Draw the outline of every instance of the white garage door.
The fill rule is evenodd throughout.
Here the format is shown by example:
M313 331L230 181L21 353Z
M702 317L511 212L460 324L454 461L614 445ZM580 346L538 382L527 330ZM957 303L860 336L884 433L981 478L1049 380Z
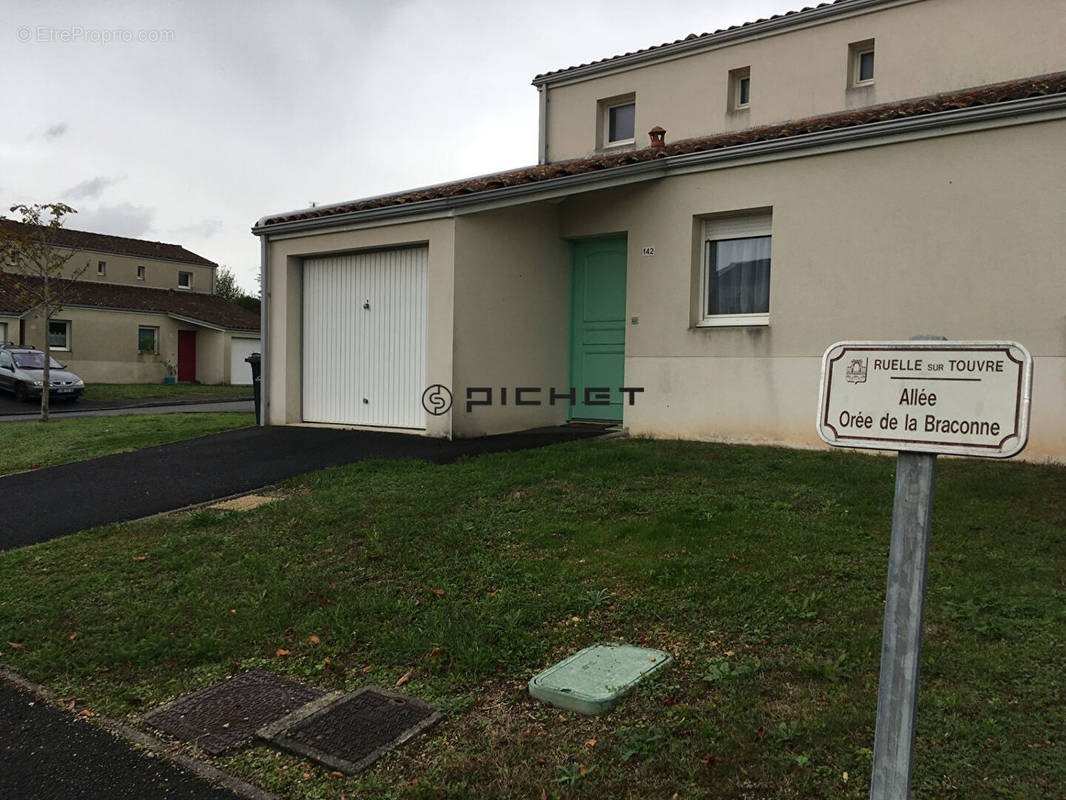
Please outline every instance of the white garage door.
M260 352L261 339L239 338L234 337L231 341L231 365L230 372L231 378L230 383L234 385L252 385L251 365L244 360L253 353Z
M426 363L428 250L425 246L309 259L304 262L303 291L303 421L390 427L425 428L425 413L420 399L425 388Z

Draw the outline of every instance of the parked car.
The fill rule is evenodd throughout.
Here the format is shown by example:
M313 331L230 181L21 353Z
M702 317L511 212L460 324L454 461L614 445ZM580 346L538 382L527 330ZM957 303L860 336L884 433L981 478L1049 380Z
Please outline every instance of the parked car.
M43 386L44 353L31 347L6 345L0 348L0 390L12 392L17 400L24 401L41 397ZM54 399L68 399L73 402L79 398L85 389L83 380L72 372L66 370L65 366L51 358L49 363L50 369L50 397Z

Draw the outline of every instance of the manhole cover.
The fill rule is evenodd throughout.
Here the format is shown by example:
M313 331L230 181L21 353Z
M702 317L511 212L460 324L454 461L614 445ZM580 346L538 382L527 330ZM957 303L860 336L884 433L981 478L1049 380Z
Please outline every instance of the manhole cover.
M351 774L365 769L385 752L399 746L436 722L441 715L439 709L418 699L402 696L371 685L338 699L323 698L258 731L258 735L282 748Z
M281 718L309 702L323 696L324 692L260 670L251 670L226 681L177 699L146 716L144 720L150 725L183 741L191 742L207 753L217 755L230 748L251 741L257 729L266 724Z

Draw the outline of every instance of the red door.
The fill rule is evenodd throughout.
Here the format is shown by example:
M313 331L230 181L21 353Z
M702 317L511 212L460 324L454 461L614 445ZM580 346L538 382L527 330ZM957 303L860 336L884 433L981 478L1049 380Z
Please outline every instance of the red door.
M179 382L192 382L196 380L196 331L178 331L178 371L177 378Z

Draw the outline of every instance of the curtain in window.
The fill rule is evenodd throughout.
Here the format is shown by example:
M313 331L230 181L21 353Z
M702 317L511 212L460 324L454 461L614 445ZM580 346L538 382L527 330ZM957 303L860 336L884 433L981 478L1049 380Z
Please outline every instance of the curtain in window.
M769 313L769 286L771 251L771 236L713 241L709 242L708 296L707 315L725 315L755 313Z

